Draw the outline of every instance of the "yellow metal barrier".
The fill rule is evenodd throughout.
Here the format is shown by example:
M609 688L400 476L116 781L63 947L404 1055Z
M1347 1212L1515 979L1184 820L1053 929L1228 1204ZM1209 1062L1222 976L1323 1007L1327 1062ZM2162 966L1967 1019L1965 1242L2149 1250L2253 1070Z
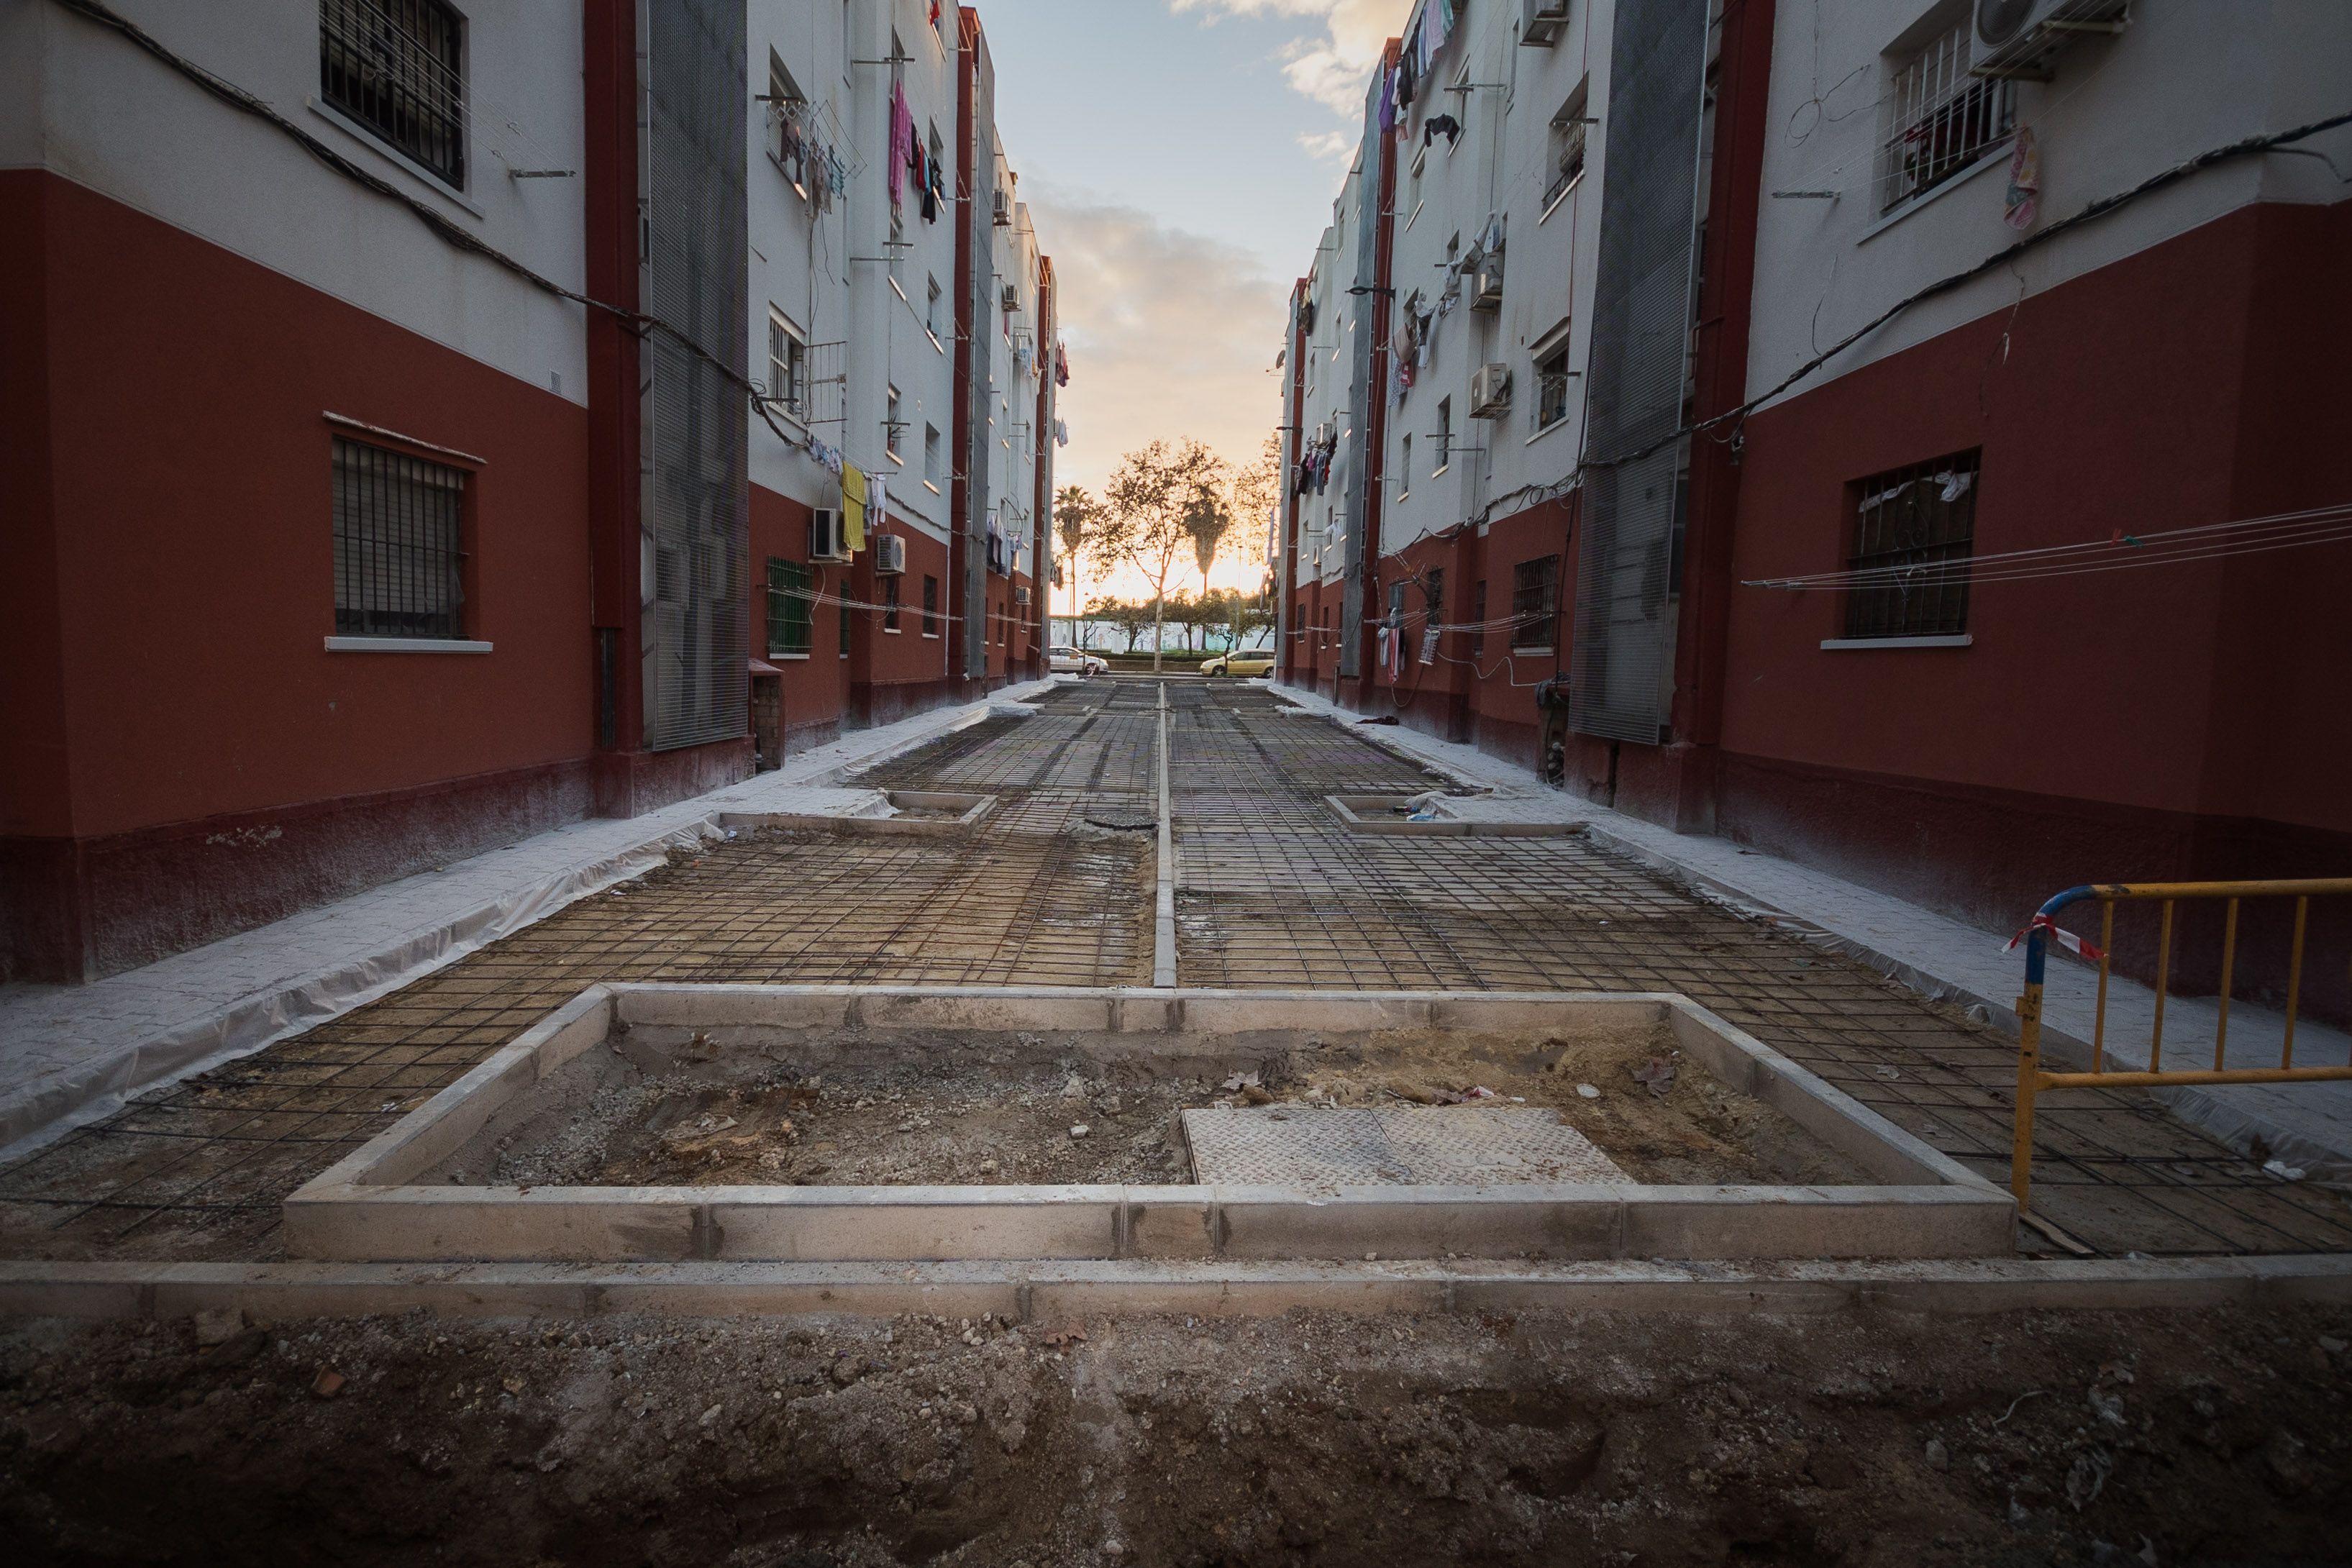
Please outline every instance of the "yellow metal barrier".
M2352 879L2316 879L2186 883L2101 884L2073 888L2045 902L2021 937L2027 949L2025 986L2016 1007L2021 1022L2011 1185L2021 1210L2029 1205L2034 1113L2037 1095L2055 1089L2352 1080L2352 1067L2294 1067L2294 1032L2305 966L2304 949L2311 899L2352 894ZM2273 898L2294 900L2283 1043L2278 1067L2231 1068L2225 1063L2242 900ZM2166 1005L2175 950L2175 905L2185 900L2227 900L2211 1068L2165 1069L2162 1065ZM2105 1071L2105 1030L2116 905L2120 902L2157 902L2161 904L2153 1024L2146 1070ZM2097 965L2098 976L2089 1072L2049 1072L2040 1060L2043 986L2048 946L2054 942ZM2058 910L2088 900L2101 904L2101 937L2095 947L2056 926Z

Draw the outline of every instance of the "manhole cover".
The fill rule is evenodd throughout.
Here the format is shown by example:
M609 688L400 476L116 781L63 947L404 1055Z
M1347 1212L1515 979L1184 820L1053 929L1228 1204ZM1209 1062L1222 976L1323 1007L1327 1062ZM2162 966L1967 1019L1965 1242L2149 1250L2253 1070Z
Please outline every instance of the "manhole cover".
M1592 1143L1547 1108L1469 1106L1363 1109L1283 1106L1183 1111L1182 1120L1197 1182L1305 1186L1399 1184L1478 1184L1633 1181Z

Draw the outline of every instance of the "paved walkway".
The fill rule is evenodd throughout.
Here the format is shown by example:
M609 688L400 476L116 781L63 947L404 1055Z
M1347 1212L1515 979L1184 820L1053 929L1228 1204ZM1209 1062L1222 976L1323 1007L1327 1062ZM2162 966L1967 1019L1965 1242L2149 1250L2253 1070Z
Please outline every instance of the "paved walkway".
M1458 805L1463 815L1498 820L1582 820L1595 841L1625 853L1685 884L1748 910L1772 914L1810 941L1854 956L1936 999L1979 1007L2012 1036L2018 1027L2013 1005L2022 982L2022 952L2003 952L2009 933L1991 933L1828 874L1717 837L1684 835L1545 786L1528 770L1465 744L1443 742L1402 726L1368 725L1318 695L1287 687L1276 689L1283 700L1349 726L1356 734L1495 793ZM2352 1185L2352 1082L2273 1088L2175 1089L2158 1095L2185 1118L2242 1152L2259 1137L2269 1152L2314 1178ZM2095 968L2053 955L2045 988L2044 1033L2048 1054L2088 1065L2096 995ZM2115 975L2110 981L2106 1055L2111 1067L2146 1068L2156 993L2147 985ZM2275 1066L2284 1031L2284 1015L2239 1001L2230 1010L2228 1060L2231 1066ZM2172 996L2167 1004L2167 1047L2171 1061L2209 1060L2219 1013L2215 999ZM2304 1018L2296 1026L2295 1060L2303 1066L2342 1065L2352 1058L2352 1036Z
M717 813L795 812L852 816L872 796L834 786L850 774L987 718L991 710L1052 689L1051 679L1000 690L989 699L911 717L790 756L779 770L635 818L584 820L89 984L0 986L0 1156L103 1114L127 1095L252 1051L350 1011L660 862L671 847L702 843Z

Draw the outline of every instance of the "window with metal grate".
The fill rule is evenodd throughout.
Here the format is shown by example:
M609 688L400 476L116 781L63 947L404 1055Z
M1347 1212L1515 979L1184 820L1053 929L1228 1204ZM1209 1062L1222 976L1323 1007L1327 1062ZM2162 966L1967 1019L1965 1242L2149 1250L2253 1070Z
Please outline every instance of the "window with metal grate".
M463 636L463 517L466 474L462 469L338 437L333 439L333 557L336 630L339 635L453 639Z
M1847 591L1845 636L1851 638L1952 636L1966 631L1979 451L1971 451L1868 477L1852 488L1855 521L1847 568L1870 574Z
M330 105L374 132L396 151L454 186L463 187L466 174L467 107L464 76L464 19L442 0L320 0L320 78L322 97Z
M1556 634L1559 556L1553 555L1518 563L1514 570L1512 649L1516 651L1550 652L1556 645Z
M771 558L767 563L767 639L771 656L798 656L810 654L813 647L813 576L809 567L791 561Z
M2014 80L1972 74L1978 48L1972 15L1965 15L1895 68L1885 100L1887 124L1879 156L1880 213L1888 212L1951 179L2009 142L2017 126Z

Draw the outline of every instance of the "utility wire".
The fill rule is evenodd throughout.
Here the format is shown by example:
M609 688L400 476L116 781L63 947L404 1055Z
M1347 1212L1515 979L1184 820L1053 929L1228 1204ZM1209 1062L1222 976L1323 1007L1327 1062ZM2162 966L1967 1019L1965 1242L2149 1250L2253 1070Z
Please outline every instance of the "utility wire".
M1507 501L1535 505L1568 493L1580 484L1587 471L1622 466L1645 458L1683 438L1742 421L1910 309L2009 264L2064 234L2214 165L2254 155L2351 123L2352 112L2347 110L2283 132L2252 136L2210 150L2167 168L2125 190L2099 199L1964 268L1936 280L1900 300L1827 349L1808 359L1763 393L1719 415L1680 426L1669 434L1641 447L1603 458L1581 458L1567 476L1548 485L1525 487L1489 501L1477 516L1482 522Z
M2337 542L2352 537L2352 503L2301 511L2139 534L2116 533L2105 540L1909 564L1894 564L1787 577L1743 580L1742 586L1805 591L1887 587L1931 588L1948 582L2017 582L2240 555Z
M614 305L562 285L470 234L438 211L346 157L300 128L264 100L172 50L150 34L98 0L54 0L60 6L118 34L220 100L272 126L332 171L404 207L446 244L488 260L550 295L616 318L640 339L656 331L672 339L749 396L764 424L790 447L801 446L770 416L762 389L677 328L657 317Z

